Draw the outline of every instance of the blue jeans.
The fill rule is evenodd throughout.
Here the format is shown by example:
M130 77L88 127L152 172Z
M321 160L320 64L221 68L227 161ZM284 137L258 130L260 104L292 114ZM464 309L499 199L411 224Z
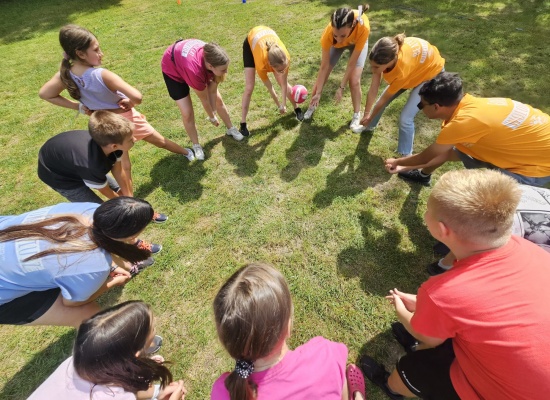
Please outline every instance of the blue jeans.
M414 118L419 111L417 105L421 100L419 93L423 83L411 90L409 97L401 113L399 123L399 135L397 152L405 156L412 154L414 137L415 133ZM367 130L373 130L378 124L386 107L395 99L407 90L406 89L402 89L392 96L388 102L372 120L370 124L368 125ZM387 87L381 95L385 94L389 87Z
M532 186L543 187L549 183L550 183L550 176L544 177L529 177L511 172L505 169L500 168L490 163L481 161L470 156L466 154L455 148L454 149L455 153L458 155L463 164L466 169L470 169L485 168L489 169L498 170L502 173L511 177L517 181L518 183Z

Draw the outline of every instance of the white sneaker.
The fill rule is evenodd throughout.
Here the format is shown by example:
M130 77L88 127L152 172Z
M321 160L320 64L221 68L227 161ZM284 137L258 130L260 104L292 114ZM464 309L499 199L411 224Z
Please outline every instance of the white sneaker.
M316 107L314 106L310 106L304 114L303 118L304 120L308 120L311 119L313 114L316 109Z
M193 161L195 158L194 154L192 150L188 148L185 148L185 150L189 153L182 155L185 157L190 161Z
M197 160L204 160L205 157L203 149L200 144L193 144L193 149L194 155Z
M227 129L226 134L226 135L231 136L232 136L235 140L240 141L245 137L239 132L239 130L233 126L231 128Z
M356 124L358 125L350 126L352 132L359 134L366 130L366 127L362 126L364 125Z
M360 112L356 112L358 113L354 113L350 124L349 126L352 130L355 128L361 127L361 131L362 131L362 125L359 123L362 117L362 113ZM356 133L360 133L361 132L356 132Z

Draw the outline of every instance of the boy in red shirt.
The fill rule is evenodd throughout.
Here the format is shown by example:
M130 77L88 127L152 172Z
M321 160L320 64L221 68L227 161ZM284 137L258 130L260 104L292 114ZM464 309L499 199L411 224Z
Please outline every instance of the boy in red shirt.
M420 343L416 350L402 357L391 374L369 356L362 356L361 368L368 378L383 389L390 398L416 397L434 399L532 399L545 397L550 390L550 344L546 336L550 328L550 314L545 305L550 302L550 254L529 241L511 234L513 218L522 192L513 179L497 171L483 170L462 170L445 173L435 186L428 201L425 222L432 236L447 245L458 258L452 269L425 282L420 288L417 295L403 293L394 288L387 297L394 306L399 320L410 334Z

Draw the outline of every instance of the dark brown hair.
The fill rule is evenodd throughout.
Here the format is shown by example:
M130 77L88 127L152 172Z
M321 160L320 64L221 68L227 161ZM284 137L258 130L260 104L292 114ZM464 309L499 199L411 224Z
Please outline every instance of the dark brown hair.
M375 62L376 64L381 65L387 64L394 60L397 56L399 51L403 44L406 37L404 32L393 37L384 37L378 40L373 46L369 54L369 59Z
M101 248L131 262L137 262L147 259L151 253L134 245L125 243L115 239L123 239L137 234L147 226L153 217L153 210L150 204L144 200L128 197L117 197L102 204L94 212L92 226L85 225L79 218L72 215L62 215L31 223L12 226L0 231L0 242L4 242L21 239L34 239L45 240L53 244L50 248L28 257L24 261L36 259L52 254L57 254L83 252ZM91 240L86 240L88 235Z
M347 27L351 28L355 19L354 10L350 8L339 8L332 14L331 19L331 24L333 28L339 29L343 27ZM363 12L367 12L369 9L369 4L365 4L363 7Z
M272 266L262 263L252 263L243 267L233 274L222 287L216 296L213 304L216 325L219 338L222 344L231 356L237 360L245 360L252 363L256 360L270 354L287 332L292 314L292 301L288 286L282 274ZM229 392L231 400L248 400L256 398L257 385L250 379L243 379L233 370L225 381L225 385Z
M80 325L75 342L73 353L74 369L80 377L96 385L110 385L121 387L128 392L135 393L148 389L152 382L160 380L162 388L172 382L172 376L168 368L147 357L143 352L148 337L151 333L152 327L152 315L149 305L139 301L128 301L98 313ZM141 352L139 356L135 356L137 352ZM93 387L89 396L92 397Z
M95 37L91 32L84 28L73 24L62 27L59 33L59 40L60 44L68 58L63 57L60 68L60 77L62 82L72 98L79 100L81 97L80 91L78 87L71 77L70 73L70 69L72 65L72 61L79 59L76 52L81 51L85 52L89 47L92 41Z

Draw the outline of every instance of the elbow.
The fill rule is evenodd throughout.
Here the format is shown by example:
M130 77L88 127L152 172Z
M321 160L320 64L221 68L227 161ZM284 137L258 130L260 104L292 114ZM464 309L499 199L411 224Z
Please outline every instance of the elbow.
M49 95L48 97L44 89L42 88L41 88L38 94L38 95L40 99L48 101L49 99Z

